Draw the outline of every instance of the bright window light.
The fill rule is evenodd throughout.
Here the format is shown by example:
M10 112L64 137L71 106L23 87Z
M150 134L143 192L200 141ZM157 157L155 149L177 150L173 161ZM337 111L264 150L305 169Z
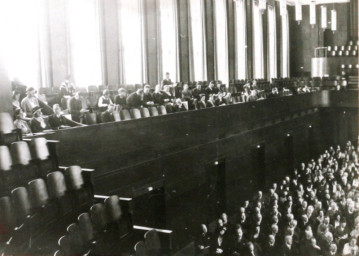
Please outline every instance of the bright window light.
M236 28L235 32L236 46L236 79L246 79L246 69L247 71L246 66L247 65L246 60L246 48L247 50L246 43L246 22L245 1L243 0L239 0L235 2L235 24Z
M127 84L139 84L144 81L143 76L143 55L143 46L144 42L142 34L142 15L141 0L119 0L119 18L120 52L120 57L122 60L122 83Z
M102 85L102 79L101 56L99 21L98 0L77 0L73 1L68 1L69 19L71 62L71 66L72 76L77 87L85 87L89 85Z
M192 72L191 75L191 79L195 81L203 81L207 80L206 63L206 49L205 45L206 43L205 39L204 22L204 5L203 0L189 0L190 10L190 17L191 39L191 44L190 46L192 51L190 56L191 58L191 68Z
M177 30L177 13L176 6L177 2L174 0L159 0L160 22L160 26L161 50L161 64L162 76L160 79L164 78L166 72L169 72L171 76L174 80L178 80L178 55Z

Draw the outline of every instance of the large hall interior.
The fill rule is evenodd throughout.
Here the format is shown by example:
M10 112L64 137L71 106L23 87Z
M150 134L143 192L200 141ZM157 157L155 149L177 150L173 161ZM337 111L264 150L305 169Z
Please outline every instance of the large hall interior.
M151 256L155 255L324 256L330 255L359 256L358 65L358 0L0 0L0 255L96 255Z

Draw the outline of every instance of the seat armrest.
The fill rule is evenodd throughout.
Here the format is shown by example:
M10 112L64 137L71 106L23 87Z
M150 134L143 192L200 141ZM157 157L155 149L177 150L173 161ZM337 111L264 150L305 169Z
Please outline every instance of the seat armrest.
M124 197L119 197L120 203L121 208L124 214L128 214L132 215L133 211L133 202L132 198ZM94 195L94 198L96 202L102 203L110 196L102 195Z
M150 227L143 226L133 225L133 231L137 238L138 236L142 237L139 239L143 239L144 238L144 234L148 231L153 230L157 231L161 244L162 249L163 249L168 252L171 252L172 250L172 241L173 231L171 230L154 228Z

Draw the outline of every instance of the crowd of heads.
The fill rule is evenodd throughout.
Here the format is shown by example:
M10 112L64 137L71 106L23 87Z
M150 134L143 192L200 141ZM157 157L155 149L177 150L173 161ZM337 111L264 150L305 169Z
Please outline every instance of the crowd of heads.
M345 147L332 147L319 156L317 160L313 159L306 164L302 163L299 169L294 171L293 175L287 176L279 183L274 183L267 193L258 192L253 200L245 202L231 221L224 212L217 221L215 230L211 233L203 223L201 227L201 231L196 240L196 250L198 254L225 255L296 255L300 256L323 255L359 255L359 175L358 148L348 142Z

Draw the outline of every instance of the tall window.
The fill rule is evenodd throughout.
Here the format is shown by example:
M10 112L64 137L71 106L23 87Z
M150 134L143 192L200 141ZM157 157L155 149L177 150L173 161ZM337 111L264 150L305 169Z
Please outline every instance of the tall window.
M101 85L102 81L101 52L99 25L99 21L98 0L68 0L69 29L70 35L70 48L71 70L71 74L75 82L76 86Z
M6 69L11 80L18 80L27 86L40 87L41 85L41 69L39 45L39 15L40 1L36 0L32 1L24 0L8 0L4 1L0 1L0 22L1 46L4 53L2 56L6 65Z
M263 31L262 14L260 8L259 10L258 2L253 1L253 46L254 74L254 78L261 79L259 78L264 78L264 69L263 50Z
M179 79L178 64L178 54L177 19L176 0L158 0L159 4L160 18L160 22L161 56L160 74L162 74L162 78L164 77L166 72L170 72L171 77L177 80Z
M286 9L286 14L281 16L282 30L282 48L281 75L283 77L289 77L289 35L288 12Z
M204 5L203 0L189 0L189 6L190 12L189 10L190 28L191 31L190 36L190 48L191 52L190 56L190 60L191 79L197 81L203 81L207 80L206 61L206 46L204 24Z
M235 28L236 56L236 79L246 79L246 44L246 11L245 2L244 0L240 0L235 2Z
M121 83L126 84L131 84L142 83L145 81L144 56L144 45L145 45L143 33L142 8L142 0L119 0L119 30L121 70Z
M228 81L229 77L228 70L228 55L227 32L227 17L226 4L226 0L214 0L215 10L215 28L216 62L216 69L217 79L221 81L228 86Z
M268 77L269 79L276 78L277 78L277 50L276 31L276 14L275 7L273 6L268 5Z

